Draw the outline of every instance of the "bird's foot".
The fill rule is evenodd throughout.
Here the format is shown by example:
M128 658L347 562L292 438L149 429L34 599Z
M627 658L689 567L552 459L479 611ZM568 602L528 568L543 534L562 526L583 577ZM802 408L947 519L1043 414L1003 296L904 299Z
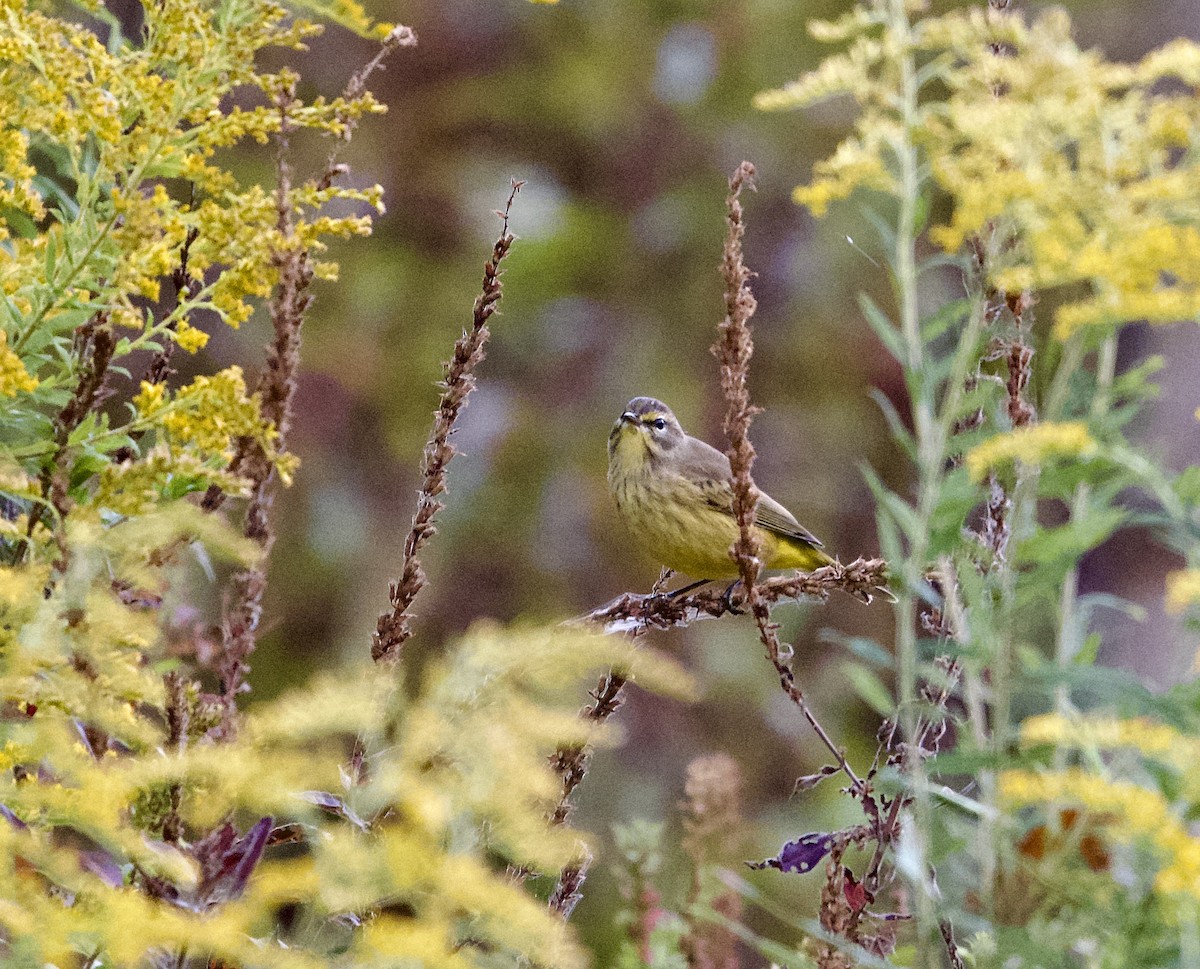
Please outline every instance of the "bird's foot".
M742 580L739 578L729 585L725 590L721 597L720 601L725 610L729 613L735 615L741 615L745 614L745 610L739 608L734 604L733 597L734 590L740 585Z

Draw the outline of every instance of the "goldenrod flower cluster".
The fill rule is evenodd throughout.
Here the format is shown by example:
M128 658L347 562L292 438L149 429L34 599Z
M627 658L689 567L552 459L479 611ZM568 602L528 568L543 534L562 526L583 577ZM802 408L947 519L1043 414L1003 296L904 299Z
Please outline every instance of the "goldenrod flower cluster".
M1044 807L1065 802L1079 806L1094 814L1096 823L1102 823L1109 836L1117 840L1144 842L1162 858L1162 864L1154 878L1154 889L1168 896L1184 896L1191 904L1200 899L1200 840L1190 835L1182 819L1159 792L1128 781L1115 780L1075 768L1059 772L1008 770L998 776L998 792L1002 801L1011 808L1031 806Z
M358 119L384 109L369 93L305 101L290 94L298 78L287 67L274 74L258 66L267 47L297 48L322 29L270 0L214 4L205 0L167 0L148 8L140 42L103 43L89 28L48 15L39 5L0 1L0 249L0 398L13 400L12 437L0 441L16 453L45 455L31 435L63 406L62 392L76 385L76 332L99 324L120 334L110 366L137 352L171 342L193 354L207 345L209 319L238 327L269 297L278 279L277 253L303 250L316 279L336 279L337 266L320 258L327 239L369 234L372 213L383 212L382 189L340 187L334 179L296 179L282 202L274 184L245 183L217 162L217 152L245 141L267 143L286 124L343 139ZM239 371L232 370L198 380L174 394L142 389L134 425L111 426L106 417L88 421L72 438L72 456L85 451L92 474L70 497L87 512L147 510L151 493L180 495L199 482L196 463L219 477L240 435L259 441L285 478L294 461L276 452L274 431L265 425ZM371 23L356 0L310 0L302 6L364 35L385 37L393 26ZM151 458L132 457L106 469L106 458L134 431L169 446ZM188 283L171 306L174 287L162 285L184 266ZM351 206L347 215L326 215L329 205ZM280 205L290 217L290 229L280 229Z
M973 481L981 481L989 471L1010 465L1018 461L1031 466L1062 458L1086 458L1097 453L1098 445L1089 433L1086 425L1080 422L1048 422L1014 429L991 438L969 450L963 460Z
M1200 604L1200 568L1190 568L1169 573L1166 578L1166 593L1165 600L1168 611L1175 613L1181 613L1193 606Z
M818 39L847 46L797 82L759 95L755 104L766 111L800 107L834 95L850 95L861 109L853 131L830 158L817 164L812 182L797 189L794 197L817 215L861 186L893 193L895 147L905 135L923 149L935 181L954 203L949 221L930 230L931 239L952 252L986 226L998 226L1011 241L993 270L995 284L1010 291L1060 289L1066 297L1055 313L1055 335L1062 339L1082 328L1139 320L1167 322L1200 318L1200 203L1194 147L1200 136L1200 44L1177 40L1131 65L1113 63L1076 45L1065 13L1051 9L1029 24L1015 8L999 12L981 4L917 20L904 35L889 22L888 3L878 0L860 5L837 21L817 24L812 31ZM927 66L911 83L938 87L909 119L898 113L902 53Z
M1164 859L1155 879L1155 889L1167 895L1188 895L1193 901L1200 900L1200 841L1190 833L1181 809L1175 808L1159 790L1126 780L1116 779L1079 768L1057 771L1008 770L999 775L999 796L1012 807L1047 806L1063 801L1086 808L1115 840L1146 842ZM1200 741L1165 724L1143 717L1128 719L1099 715L1069 717L1053 713L1029 718L1021 724L1020 741L1025 748L1047 745L1097 751L1115 751L1123 748L1175 769L1184 783L1184 794L1193 801L1200 792L1191 776L1200 755Z
M19 393L25 393L36 389L38 383L37 379L29 374L22 361L8 346L6 333L0 330L0 395L14 397Z
M173 452L194 454L202 462L216 456L226 462L233 458L240 438L256 441L264 452L279 463L281 472L286 475L294 468L294 459L284 460L276 451L277 430L263 419L259 394L248 394L242 369L235 365L210 376L202 375L173 394L169 394L164 384L143 383L133 402L141 422L161 429L164 440Z
M1127 719L1094 715L1068 717L1056 713L1031 717L1021 723L1020 737L1022 745L1028 747L1044 744L1108 750L1127 747L1183 771L1189 770L1200 761L1200 740L1190 737L1167 725L1143 717Z

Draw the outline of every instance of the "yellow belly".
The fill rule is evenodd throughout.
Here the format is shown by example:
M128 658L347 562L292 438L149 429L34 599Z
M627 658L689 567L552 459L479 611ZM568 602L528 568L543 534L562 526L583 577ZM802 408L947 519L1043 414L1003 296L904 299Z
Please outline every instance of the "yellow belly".
M690 491L686 483L676 479L668 485L654 480L632 477L613 482L613 490L620 513L633 534L636 545L662 565L697 579L735 578L739 572L728 552L739 534L734 519L709 505L698 491ZM831 561L826 554L814 546L756 527L755 531L762 545L762 561L767 569L796 569L810 571Z

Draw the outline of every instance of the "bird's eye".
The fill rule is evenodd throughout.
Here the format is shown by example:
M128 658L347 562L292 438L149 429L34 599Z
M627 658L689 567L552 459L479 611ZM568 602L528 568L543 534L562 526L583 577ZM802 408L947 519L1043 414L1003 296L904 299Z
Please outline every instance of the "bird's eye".
M666 426L666 421L662 418L656 418L652 423L653 427L658 430L664 430Z

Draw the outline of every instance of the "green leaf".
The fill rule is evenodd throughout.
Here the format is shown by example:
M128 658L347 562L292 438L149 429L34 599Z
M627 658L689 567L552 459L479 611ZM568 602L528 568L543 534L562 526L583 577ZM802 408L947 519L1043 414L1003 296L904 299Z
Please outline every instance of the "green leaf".
M871 665L890 670L895 668L895 659L891 652L875 640L868 637L850 636L837 630L826 628L819 633L819 641L844 648Z
M871 397L879 407L888 425L893 440L897 442L911 460L915 462L917 458L917 451L915 442L902 417L890 399L879 388L872 388L869 392Z
M860 292L858 296L859 304L867 321L877 336L894 359L901 362L907 359L907 354L900 330L868 294Z
M860 698L877 713L886 718L894 713L895 705L890 692L872 669L860 663L852 662L843 666L843 670Z
M894 220L881 214L872 207L867 205L862 205L859 210L875 229L879 236L883 253L890 255L895 250L895 236Z
M1091 616L1098 609L1108 609L1126 616L1136 622L1144 622L1148 613L1143 606L1115 595L1104 593L1089 593L1079 597L1079 604L1084 616Z
M88 412L68 437L67 445L71 447L78 446L88 439L96 430L99 425L99 415L95 412Z
M1078 651L1071 659L1072 663L1083 666L1089 666L1095 663L1103 639L1098 632L1092 632L1086 636Z
M919 236L924 230L927 225L931 208L931 196L929 192L921 192L916 196L913 214L912 232L914 236Z
M1075 564L1082 555L1101 544L1126 520L1128 513L1121 508L1094 509L1082 518L1057 527L1042 527L1018 545L1018 556L1021 561L1044 566L1062 566Z
M1200 465L1192 465L1186 469L1175 478L1171 485L1175 493L1182 501L1193 505L1200 504Z
M972 304L971 300L964 298L946 303L925 320L921 324L922 339L927 343L933 342L952 327L964 323L971 310Z
M886 487L871 468L864 466L863 470L864 476L877 501L877 515L883 510L893 519L907 538L911 540L921 531L922 527L915 509L895 493Z

